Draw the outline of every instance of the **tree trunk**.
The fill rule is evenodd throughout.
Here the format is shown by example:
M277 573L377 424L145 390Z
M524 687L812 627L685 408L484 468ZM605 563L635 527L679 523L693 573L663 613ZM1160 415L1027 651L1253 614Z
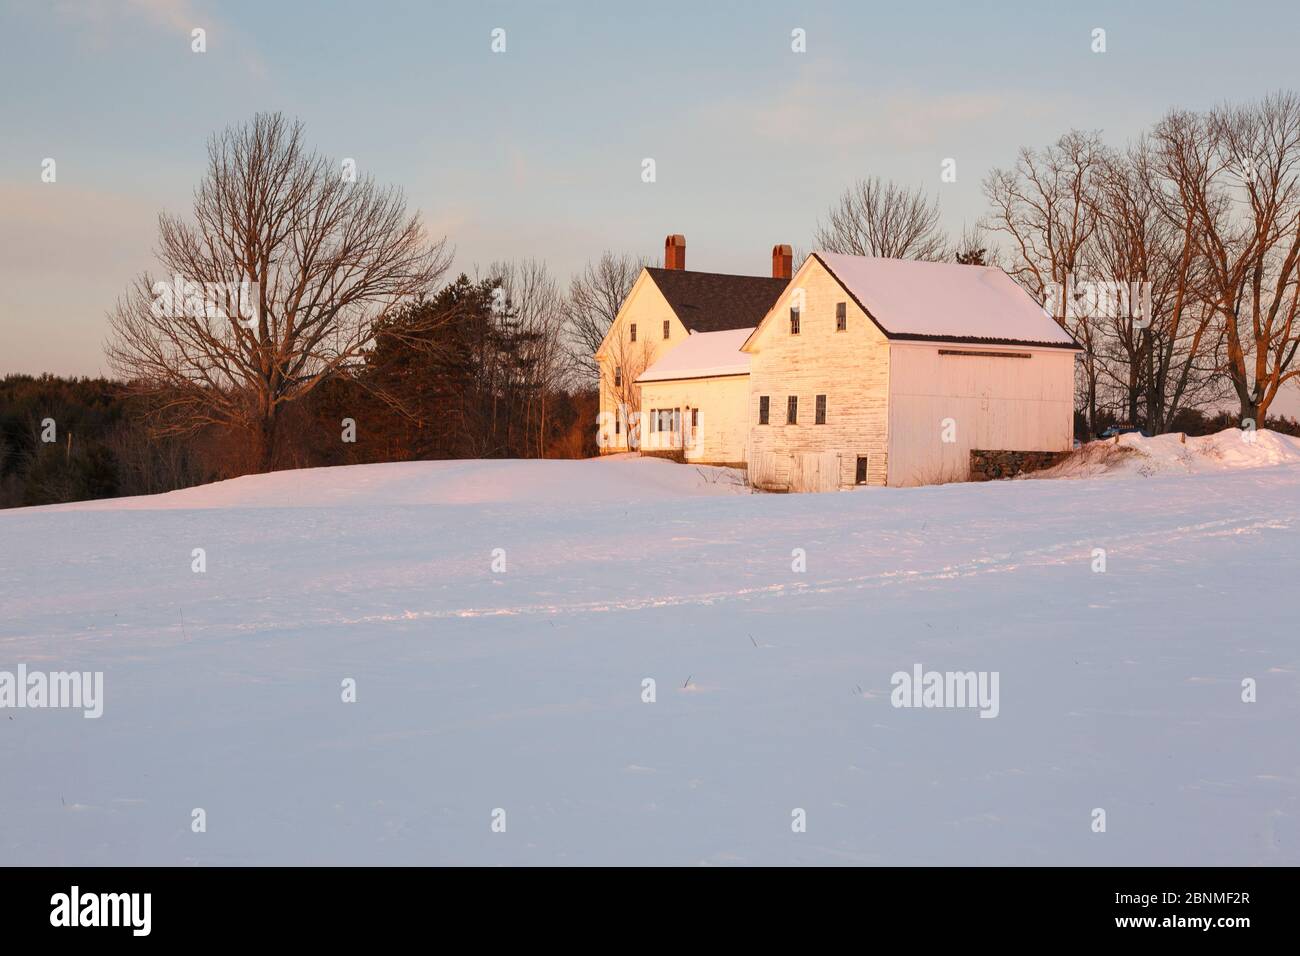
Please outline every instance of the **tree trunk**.
M259 424L258 444L259 454L258 473L266 473L272 471L274 467L276 458L276 410L272 409L264 414Z

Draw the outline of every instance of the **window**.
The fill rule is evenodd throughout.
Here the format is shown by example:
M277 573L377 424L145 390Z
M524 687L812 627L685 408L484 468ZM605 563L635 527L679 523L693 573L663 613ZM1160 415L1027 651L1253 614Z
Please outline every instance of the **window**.
M622 380L621 367L616 367L614 371L614 386L617 388L622 386Z
M842 302L836 304L836 331L845 331L847 327L847 312L846 303ZM635 341L635 332L632 337Z
M826 402L827 396L823 394L816 396L815 423L819 425L826 425Z
M797 424L798 400L796 396L788 396L787 419L787 424Z
M670 320L663 320L663 339L668 340L670 337Z
M859 485L863 485L867 483L867 470L868 458L865 456L858 456L856 460L856 468L855 483Z
M797 336L800 332L800 311L798 307L790 307L790 333Z
M691 409L691 427L694 428L698 427L699 423L699 408Z
M621 432L621 418L616 415L615 422L615 434L620 436Z
M630 342L637 342L637 327L636 323L630 323Z
M761 396L759 406L759 424L764 425L769 424L770 396Z

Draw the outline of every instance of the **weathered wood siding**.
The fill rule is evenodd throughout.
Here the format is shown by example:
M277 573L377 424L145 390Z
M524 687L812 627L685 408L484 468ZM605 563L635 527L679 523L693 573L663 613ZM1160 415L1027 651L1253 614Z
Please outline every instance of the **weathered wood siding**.
M628 296L596 356L600 369L600 424L612 422L621 402L625 402L632 413L644 407L635 379L647 368L670 350L686 341L688 333L650 276L643 270ZM628 428L616 435L612 423L605 427L598 423L601 454L628 452ZM615 366L622 366L624 385L622 389L615 389ZM662 322L670 320L670 337L665 341L662 336ZM630 342L630 327L637 324L638 338L636 343Z
M888 341L833 277L811 256L801 267L750 344L751 368L748 406L750 479L756 486L774 490L802 490L810 480L823 488L828 453L838 456L838 488L854 486L857 456L868 456L868 484L883 485L887 480L889 359ZM790 334L789 309L802 296L799 335ZM815 401L818 394L827 395L826 425L815 425ZM786 425L787 401L792 394L798 397L798 424ZM760 396L770 396L770 424L758 425ZM847 330L837 331L836 304L845 302Z
M935 343L896 343L891 344L888 484L901 486L968 480L971 449L1050 452L1070 450L1073 437L1074 352L1060 349L1037 349L1007 346L985 347ZM1029 357L992 357L974 352L998 352ZM940 350L965 352L961 355L943 355ZM952 442L944 441L948 421Z
M689 409L699 409L699 424L684 451L686 461L704 464L740 465L746 461L747 413L749 391L748 376L736 375L644 383L641 387L642 410L647 415L655 408L681 408L683 420L689 418ZM655 451L668 446L681 447L683 437L650 432L648 419L642 429L642 450Z

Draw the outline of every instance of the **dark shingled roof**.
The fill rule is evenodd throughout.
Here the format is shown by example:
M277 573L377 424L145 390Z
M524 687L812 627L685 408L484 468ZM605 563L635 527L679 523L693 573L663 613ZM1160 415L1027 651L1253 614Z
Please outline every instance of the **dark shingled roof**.
M687 329L696 332L712 332L756 327L788 284L788 279L723 274L646 267L648 272L679 319Z

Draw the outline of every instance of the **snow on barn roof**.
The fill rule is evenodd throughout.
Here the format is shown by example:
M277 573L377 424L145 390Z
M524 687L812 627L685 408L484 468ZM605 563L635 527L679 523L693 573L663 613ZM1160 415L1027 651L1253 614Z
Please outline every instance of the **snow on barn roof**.
M1032 297L1003 271L993 267L869 257L819 252L813 253L890 339L939 340L997 344L1027 344L1079 349L1078 344Z
M739 350L754 328L742 328L722 331L692 334L682 343L652 365L636 379L639 383L689 378L697 378L748 374L750 370L750 355Z

